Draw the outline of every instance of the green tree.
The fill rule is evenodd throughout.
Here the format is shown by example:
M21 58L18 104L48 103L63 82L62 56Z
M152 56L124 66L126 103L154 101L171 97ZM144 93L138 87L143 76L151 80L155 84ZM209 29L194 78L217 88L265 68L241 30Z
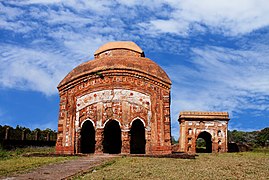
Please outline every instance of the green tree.
M201 148L206 149L206 141L202 138L198 138L196 142L196 148Z
M232 131L228 131L228 141L230 142L241 143L245 143L247 142L246 138L245 134L246 136L246 132L234 130Z
M269 146L269 127L267 128L265 128L261 130L258 134L256 140L257 138L257 143L261 146Z

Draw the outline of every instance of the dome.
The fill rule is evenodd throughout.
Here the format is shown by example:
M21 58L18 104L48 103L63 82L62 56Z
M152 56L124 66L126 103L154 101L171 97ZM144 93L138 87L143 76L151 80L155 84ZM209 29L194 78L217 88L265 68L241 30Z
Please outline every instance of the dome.
M143 53L143 51L138 45L133 42L129 41L116 41L114 42L109 42L105 44L99 48L95 51L94 56L98 55L99 54L106 51L116 49L125 49L129 50L134 51L141 54Z
M148 76L156 78L162 82L166 83L171 84L171 81L168 76L162 68L150 59L143 57L143 52L141 48L132 42L125 42L122 41L118 42L111 42L104 45L99 48L95 53L95 59L83 63L75 68L62 80L58 86L58 88L69 83L78 78L97 72L108 70L127 70L134 71L146 74ZM105 52L113 49L122 50L120 49L131 51L140 54L142 56L122 56L122 52L119 56L116 52L115 55L109 56L97 56Z

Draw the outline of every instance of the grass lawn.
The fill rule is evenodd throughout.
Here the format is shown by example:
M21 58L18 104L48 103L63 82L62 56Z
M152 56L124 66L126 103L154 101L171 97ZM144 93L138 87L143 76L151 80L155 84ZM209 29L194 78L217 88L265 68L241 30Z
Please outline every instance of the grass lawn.
M0 149L0 177L1 177L13 174L18 173L29 170L33 168L38 167L42 165L50 163L54 163L72 158L75 158L73 157L23 157L22 155L26 153L36 153L34 152L43 153L54 152L54 148L23 148L14 150L11 151L7 151Z
M269 179L269 153L247 152L242 153L234 153L212 154L200 154L196 159L192 160L179 159L159 158L126 157L117 159L105 165L97 167L89 173L79 177L74 178L77 179L155 179L153 180L160 179L254 179Z

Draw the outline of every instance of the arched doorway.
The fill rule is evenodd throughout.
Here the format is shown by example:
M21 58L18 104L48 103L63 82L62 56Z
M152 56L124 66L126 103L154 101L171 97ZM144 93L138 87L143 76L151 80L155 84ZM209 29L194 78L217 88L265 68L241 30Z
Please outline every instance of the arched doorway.
M145 146L146 142L145 137L145 130L144 125L141 120L137 119L138 120L133 121L130 133L131 137L130 142L130 153L133 154L145 154Z
M121 131L119 123L115 120L111 120L107 122L104 129L104 138L103 143L104 153L116 154L121 153L121 148L122 144L121 137Z
M94 153L95 149L95 130L93 125L91 121L88 120L84 122L81 129L81 136L80 147L81 153Z
M212 153L212 143L211 138L212 138L211 134L205 131L203 132L201 132L198 136L196 142L196 153Z

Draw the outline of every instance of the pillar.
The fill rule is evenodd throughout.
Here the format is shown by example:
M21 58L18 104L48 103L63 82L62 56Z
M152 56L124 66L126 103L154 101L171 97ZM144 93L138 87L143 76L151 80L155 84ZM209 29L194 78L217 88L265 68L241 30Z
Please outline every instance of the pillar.
M226 123L225 128L225 152L228 152L228 121L226 121L225 125Z
M151 150L151 131L149 130L147 130L145 131L146 135L146 150L145 154L151 154L152 153Z
M96 129L95 142L96 140L95 148L95 152L96 154L100 154L103 153L103 145L104 133L104 129L102 128L98 128Z
M79 127L74 130L76 130L75 133L75 144L74 142L75 146L75 153L81 153L80 146L81 134L80 136L81 128Z
M179 151L184 152L186 152L188 149L188 147L186 147L186 131L185 120L180 120L180 131L179 146L180 147Z
M128 130L122 130L121 134L122 142L121 153L124 154L130 154L130 131Z

